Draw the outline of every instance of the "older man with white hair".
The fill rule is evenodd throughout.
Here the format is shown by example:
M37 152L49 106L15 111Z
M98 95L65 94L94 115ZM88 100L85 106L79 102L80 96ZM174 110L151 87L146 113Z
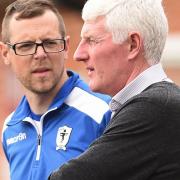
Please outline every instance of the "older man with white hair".
M88 71L89 80L89 85L93 91L106 93L112 96L112 100L110 104L113 115L111 120L103 135L93 143L85 153L78 158L70 161L50 176L49 180L180 180L180 88L168 78L163 69L160 62L168 32L168 23L160 0L88 0L84 7L82 15L84 22L81 33L82 39L73 57L78 61L83 61Z

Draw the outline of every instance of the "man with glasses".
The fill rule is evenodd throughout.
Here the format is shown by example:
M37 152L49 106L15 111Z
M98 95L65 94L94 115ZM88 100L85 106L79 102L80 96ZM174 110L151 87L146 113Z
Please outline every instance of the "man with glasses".
M2 56L5 64L11 67L22 86L25 94L15 111L9 115L4 124L2 140L4 151L10 166L10 172L11 180L43 180L47 179L50 173L62 164L83 152L93 140L100 136L105 128L110 118L110 113L108 104L109 100L109 96L92 93L89 88L80 78L76 73L66 70L65 65L65 61L68 57L69 43L69 38L66 34L63 19L50 0L18 0L7 7L2 26L2 41L0 45Z

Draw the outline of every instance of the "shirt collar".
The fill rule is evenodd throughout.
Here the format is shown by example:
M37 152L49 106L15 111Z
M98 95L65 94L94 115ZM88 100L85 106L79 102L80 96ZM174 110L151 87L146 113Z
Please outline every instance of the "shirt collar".
M159 63L157 64L152 66L147 69L140 74L131 82L115 95L112 99L110 103L110 109L113 111L115 111L123 104L129 99L134 96L140 93L145 89L152 84L162 81L171 81L171 80L167 78L167 76L164 71L161 64Z

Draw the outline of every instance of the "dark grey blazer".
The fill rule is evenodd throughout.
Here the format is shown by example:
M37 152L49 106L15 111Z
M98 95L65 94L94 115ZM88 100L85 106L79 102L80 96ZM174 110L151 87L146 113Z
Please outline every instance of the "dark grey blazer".
M70 161L52 174L50 180L180 180L180 88L175 85L175 84L167 82L160 82L152 85L138 95L128 100L119 110L111 120L103 135L92 144L89 149L78 158Z

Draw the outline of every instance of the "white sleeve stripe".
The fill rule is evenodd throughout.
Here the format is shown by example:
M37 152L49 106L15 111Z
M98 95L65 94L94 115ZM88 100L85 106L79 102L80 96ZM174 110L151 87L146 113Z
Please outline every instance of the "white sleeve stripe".
M96 122L100 124L102 120L104 113L106 113L109 109L109 107L107 103L101 99L77 87L75 87L72 91L68 97L65 101L66 104L75 108L88 115L96 121Z

